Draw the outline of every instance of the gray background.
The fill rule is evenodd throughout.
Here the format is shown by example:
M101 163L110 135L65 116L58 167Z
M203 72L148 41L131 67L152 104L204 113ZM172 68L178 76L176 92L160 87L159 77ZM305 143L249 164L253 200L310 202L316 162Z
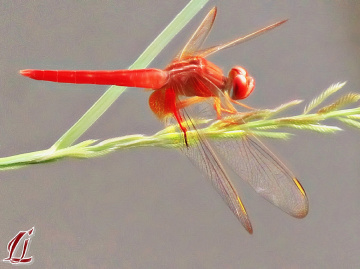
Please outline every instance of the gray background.
M346 131L328 135L299 131L291 141L265 141L293 170L308 193L310 204L310 214L303 220L294 219L268 203L237 178L233 177L250 215L254 228L252 237L246 232L217 194L185 156L176 151L153 148L118 152L101 158L88 160L68 160L11 171L0 172L0 259L7 257L6 244L20 230L36 227L29 254L35 257L34 268L345 268L360 266L359 155L360 136L358 130L343 127ZM78 1L14 1L0 1L0 131L1 157L47 148L63 134L106 90L107 86L69 85L29 80L18 75L18 70L27 68L50 69L118 69L127 68L188 1L177 0L159 1ZM256 107L273 107L295 98L309 101L334 82L349 81L343 92L359 91L360 42L359 37L359 5L352 1L227 1L209 3L184 31L180 33L150 66L163 68L184 44L209 9L216 4L219 9L218 17L207 44L211 45L245 34L281 19L290 18L289 22L280 28L249 42L215 55L209 58L227 71L234 65L244 65L256 79L257 87L246 103ZM136 133L152 134L162 128L147 106L148 93L140 89L129 89L81 139L107 138ZM299 113L304 106L300 105L293 113ZM0 262L1 269L10 266Z

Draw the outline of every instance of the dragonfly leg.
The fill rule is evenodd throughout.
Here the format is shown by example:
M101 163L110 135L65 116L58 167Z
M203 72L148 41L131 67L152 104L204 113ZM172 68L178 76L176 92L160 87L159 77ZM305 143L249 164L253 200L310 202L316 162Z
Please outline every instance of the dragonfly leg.
M184 108L191 105L202 102L206 99L208 99L208 97L203 97L193 96L195 97L190 97L186 99L182 100L178 102L177 103L177 108L180 109Z
M237 113L237 111L234 107L228 100L232 101L231 100L228 96L226 92L225 95L225 97L227 102L226 107L223 105L220 98L214 97L214 108L216 112L218 120L222 118L221 114L224 112L226 113L233 114Z
M214 108L216 112L218 120L219 119L221 119L221 114L223 110L221 109L223 109L221 104L221 100L218 98L214 98Z
M171 88L166 89L162 89L156 90L150 95L149 101L149 105L151 109L158 118L162 120L170 116L174 116L174 117L178 123L180 128L184 135L185 145L188 146L187 135L187 129L183 124L184 120L179 112L179 109L177 101L177 97L175 91Z
M179 125L179 127L182 131L184 135L184 140L186 147L190 146L188 145L187 136L187 130L185 126L183 126L183 120L179 112L179 110L175 109L173 114Z
M227 105L227 108L226 108L219 102L221 101L214 101L220 104L215 104L220 107L219 109L224 112L231 114L233 114L238 113L238 112L234 106L231 104L235 104L243 107L249 110L253 110L256 108L251 107L233 99L230 97L228 91L225 91L224 94Z
M230 99L232 103L236 104L250 110L254 110L255 108L252 107L244 104L235 100L231 99Z
M184 138L185 144L188 148L187 134L187 130L185 126L183 124L183 119L180 113L179 114L179 109L176 94L174 90L175 89L169 88L165 90L165 103L164 101L165 107L170 110L178 123L180 128L184 135Z

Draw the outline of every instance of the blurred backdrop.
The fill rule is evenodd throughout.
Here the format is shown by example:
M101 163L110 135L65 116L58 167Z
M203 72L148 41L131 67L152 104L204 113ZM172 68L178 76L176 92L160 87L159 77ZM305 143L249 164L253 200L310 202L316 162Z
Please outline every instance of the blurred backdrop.
M323 268L356 267L360 265L359 214L360 167L359 162L360 132L341 125L346 130L330 136L300 131L289 141L263 140L294 171L308 194L310 205L309 215L301 220L292 218L264 200L242 181L231 175L251 218L255 234L248 234L197 169L180 152L155 148L117 152L101 158L88 160L68 160L0 173L0 259L7 257L6 244L19 230L36 229L29 252L35 259L33 268ZM189 1L81 1L6 1L0 0L0 143L1 157L49 148L103 93L108 87L99 86L60 84L30 80L19 75L19 69L126 69ZM245 66L256 80L256 90L247 101L249 106L270 108L294 99L309 101L333 83L348 81L343 92L360 91L360 34L359 21L360 5L353 1L249 1L228 0L210 2L152 63L152 67L163 68L175 56L212 6L218 5L217 19L206 45L213 45L245 34L282 19L290 19L285 25L260 37L209 57L227 72L234 65ZM81 139L103 139L137 133L152 135L163 127L152 114L147 103L149 93L139 89L128 89ZM300 105L290 113L300 113L304 105Z

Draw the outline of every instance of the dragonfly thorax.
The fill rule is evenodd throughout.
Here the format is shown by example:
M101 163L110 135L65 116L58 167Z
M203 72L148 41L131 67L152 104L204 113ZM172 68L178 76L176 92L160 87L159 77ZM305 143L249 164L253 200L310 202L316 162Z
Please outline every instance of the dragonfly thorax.
M226 85L227 79L220 68L214 64L201 57L191 57L178 61L174 61L164 69L169 72L169 86L174 88L174 89L179 95L188 96L195 96L206 97L217 96L219 91L223 91Z

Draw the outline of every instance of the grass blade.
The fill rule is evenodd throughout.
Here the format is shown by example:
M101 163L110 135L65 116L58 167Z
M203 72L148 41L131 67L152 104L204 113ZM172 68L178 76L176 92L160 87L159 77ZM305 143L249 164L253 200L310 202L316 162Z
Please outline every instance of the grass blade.
M151 62L173 38L198 12L209 0L191 0L188 4L158 36L139 57L129 69L138 69L147 67ZM111 86L94 104L65 134L61 136L57 142L51 148L60 149L65 148L71 145L106 111L125 90L126 87Z
M344 83L337 83L332 85L317 97L312 100L305 108L304 110L304 114L306 114L316 107L320 104L331 95L341 89L346 83L347 82L342 82Z

